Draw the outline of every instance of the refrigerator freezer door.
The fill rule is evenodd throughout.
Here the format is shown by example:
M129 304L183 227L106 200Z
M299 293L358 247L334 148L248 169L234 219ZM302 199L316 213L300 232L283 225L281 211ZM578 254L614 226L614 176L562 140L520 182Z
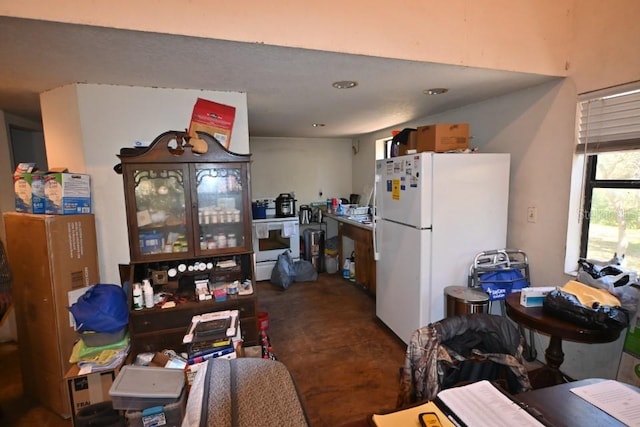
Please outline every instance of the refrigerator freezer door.
M381 243L380 248L380 260L377 264L376 315L399 337L407 344L413 330L429 323L429 317L428 308L432 299L431 288L428 283L431 255L431 230L420 230L388 221L381 220L378 224L378 231Z
M433 153L419 153L403 156L377 161L376 172L380 177L376 194L377 215L382 218L420 229L430 228L432 224L431 212L432 190L432 165Z

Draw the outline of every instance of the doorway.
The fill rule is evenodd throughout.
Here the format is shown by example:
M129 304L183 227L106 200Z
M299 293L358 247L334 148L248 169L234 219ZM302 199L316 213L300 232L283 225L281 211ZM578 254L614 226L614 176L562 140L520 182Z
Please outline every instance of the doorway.
M36 163L36 167L41 171L48 171L48 166L43 131L30 129L12 125L9 126L10 134L10 151L13 170L20 163Z

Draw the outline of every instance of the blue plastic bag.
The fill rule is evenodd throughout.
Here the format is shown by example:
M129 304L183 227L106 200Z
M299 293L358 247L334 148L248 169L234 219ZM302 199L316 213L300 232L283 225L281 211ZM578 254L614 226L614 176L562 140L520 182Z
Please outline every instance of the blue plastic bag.
M127 326L128 322L129 313L126 294L121 286L112 284L96 284L86 291L69 309L73 316L76 323L78 332L92 331L102 333L115 333Z
M499 270L483 273L478 276L479 277L482 289L489 295L489 300L492 301L505 299L507 295L514 291L517 291L529 286L529 284L522 274L520 270L516 269L507 269L503 270Z

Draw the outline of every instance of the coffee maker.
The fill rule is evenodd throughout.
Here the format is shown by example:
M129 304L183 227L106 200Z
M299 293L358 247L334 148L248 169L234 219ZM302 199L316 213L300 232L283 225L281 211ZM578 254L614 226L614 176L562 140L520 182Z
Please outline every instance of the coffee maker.
M310 224L312 220L312 210L310 206L308 205L301 205L299 209L299 220L300 224Z

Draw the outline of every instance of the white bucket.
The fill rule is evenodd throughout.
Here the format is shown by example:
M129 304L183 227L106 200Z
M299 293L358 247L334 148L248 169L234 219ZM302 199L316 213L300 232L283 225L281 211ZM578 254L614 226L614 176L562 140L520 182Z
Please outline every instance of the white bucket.
M335 256L325 255L325 271L330 274L334 274L338 272L338 265L337 256Z

